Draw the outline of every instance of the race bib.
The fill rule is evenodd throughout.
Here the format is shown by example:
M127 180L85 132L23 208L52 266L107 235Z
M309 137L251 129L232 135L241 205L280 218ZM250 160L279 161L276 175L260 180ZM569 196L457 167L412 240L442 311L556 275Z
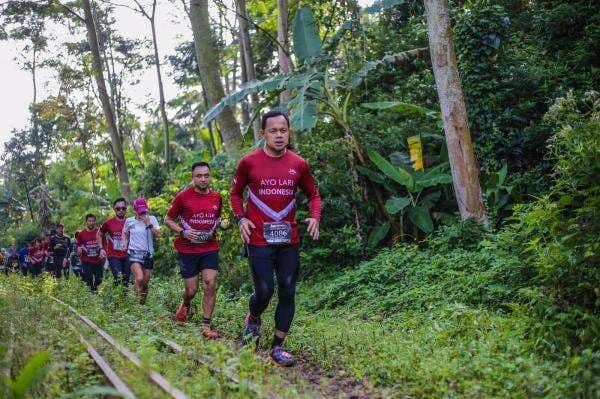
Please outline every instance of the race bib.
M122 250L121 245L121 239L119 238L113 238L113 249L117 251Z
M99 256L99 249L96 247L90 247L92 248L87 248L87 256L90 257L95 257Z
M198 235L198 240L195 242L200 243L205 243L212 240L214 236L214 232L212 231L207 231L199 230L201 231L196 231Z
M290 222L279 222L263 223L263 235L267 243L271 245L278 245L287 244L291 242L291 233L292 231Z

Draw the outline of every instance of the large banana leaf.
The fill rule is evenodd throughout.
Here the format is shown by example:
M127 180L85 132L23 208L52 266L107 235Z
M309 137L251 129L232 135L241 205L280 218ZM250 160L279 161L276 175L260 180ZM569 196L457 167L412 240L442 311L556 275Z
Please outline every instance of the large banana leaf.
M266 91L281 90L280 86L286 80L290 78L283 75L277 75L275 76L261 81L255 80L247 83L241 86L235 91L231 93L216 104L204 115L202 121L205 126L219 114L221 113L226 106L232 105L242 101L249 94L262 91Z
M399 212L405 208L410 204L411 204L411 199L408 197L392 197L386 201L385 207L388 212L393 215L397 214Z
M366 167L358 165L356 167L359 172L367 177L372 181L379 184L383 184L385 180L383 176L377 173Z
M407 211L409 218L420 230L426 233L432 232L434 227L433 222L430 215L428 210L425 208L420 206L416 206L411 208Z
M452 183L452 176L446 172L449 167L449 163L444 163L428 169L423 173L415 175L415 179L416 187L419 189L436 186L442 184L448 184Z
M316 96L319 92L321 83L314 80L309 82L298 91L288 104L290 111L290 121L292 129L296 131L304 131L311 130L316 125L317 117L317 101Z
M385 56L380 60L370 61L366 62L363 66L351 79L351 86L354 87L360 85L363 80L371 71L384 64L400 64L408 62L420 57L427 53L428 48L418 48L416 49L410 50L399 53L390 54Z
M374 227L368 237L367 244L370 248L374 248L380 241L386 237L391 227L389 222L385 222L385 223L379 226Z
M306 60L319 54L322 49L322 44L318 32L314 16L311 10L306 7L300 7L296 12L293 23L293 45L294 53L300 62L302 63Z
M406 187L410 191L414 191L415 183L412 175L405 170L400 168L396 168L378 153L372 150L369 150L368 153L370 159L384 174L398 183Z

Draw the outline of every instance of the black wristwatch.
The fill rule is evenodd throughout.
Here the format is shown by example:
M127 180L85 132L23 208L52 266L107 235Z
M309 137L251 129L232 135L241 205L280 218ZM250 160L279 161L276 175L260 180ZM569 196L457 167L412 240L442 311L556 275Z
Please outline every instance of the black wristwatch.
M152 226L154 225L150 224L146 226L146 229L151 229L154 227Z
M181 237L185 237L185 236L184 234L186 229L183 229L177 234Z

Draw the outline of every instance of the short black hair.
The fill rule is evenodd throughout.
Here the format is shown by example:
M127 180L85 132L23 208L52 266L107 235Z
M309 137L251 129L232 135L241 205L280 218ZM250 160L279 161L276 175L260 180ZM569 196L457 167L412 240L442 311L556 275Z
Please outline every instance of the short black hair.
M86 222L90 217L96 219L96 216L92 213L88 213L85 218Z
M64 228L64 225L61 223L60 223L56 225L56 228L62 228L60 227Z
M191 167L191 172L193 173L194 169L198 167L206 167L210 170L211 169L209 163L203 161L200 161L193 163Z
M127 205L127 202L125 198L121 197L118 198L113 201L113 207L117 204L115 203L121 202L125 202Z
M271 110L264 114L263 115L261 119L261 128L263 131L266 127L267 120L274 117L283 116L287 122L288 127L290 127L289 117L288 116L285 112L277 110Z

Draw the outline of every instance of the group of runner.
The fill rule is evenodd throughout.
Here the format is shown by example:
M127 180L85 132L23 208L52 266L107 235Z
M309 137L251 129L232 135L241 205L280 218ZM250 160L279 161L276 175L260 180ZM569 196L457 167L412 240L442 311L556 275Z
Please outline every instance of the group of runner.
M44 270L56 277L61 277L61 274L68 278L69 272L69 265L72 265L73 272L79 274L81 267L77 256L70 257L74 247L69 238L64 233L64 226L60 223L55 230L48 232L43 238L35 238L16 251L11 243L7 249L0 252L0 266L6 273L11 272L20 272L25 275L30 275L35 276L40 275Z
M261 333L261 317L273 296L276 282L278 289L278 302L275 312L275 329L269 353L272 364L284 367L292 366L296 360L283 346L294 316L296 283L299 273L299 250L300 238L295 214L297 187L308 197L310 216L305 221L308 225L308 233L314 241L318 239L321 208L320 196L306 161L290 150L290 128L287 114L277 111L271 111L263 115L261 122L262 136L266 145L242 157L235 173L231 191L231 204L248 257L255 290L249 298L249 308L244 321L243 344L258 343ZM219 334L211 322L216 300L217 277L219 270L219 247L216 230L220 223L222 200L221 195L211 189L211 168L207 162L198 162L191 165L192 185L176 194L165 217L165 225L177 235L174 243L184 284L183 300L174 315L174 320L183 324L189 319L192 300L202 282L202 334L209 339L219 338ZM118 197L113 204L115 215L97 228L95 214L86 215L86 227L75 234L75 251L80 256L83 279L94 292L102 282L103 268L106 260L116 281L128 284L132 275L135 291L142 304L147 297L154 255L153 238L161 235L157 218L151 215L145 198L137 198L133 203L135 216L126 218L127 200ZM61 276L59 271L68 268L70 242L59 225L56 237L50 241L49 247L53 254L54 275ZM30 259L36 259L36 251L31 251ZM244 191L247 191L247 203L244 207Z

